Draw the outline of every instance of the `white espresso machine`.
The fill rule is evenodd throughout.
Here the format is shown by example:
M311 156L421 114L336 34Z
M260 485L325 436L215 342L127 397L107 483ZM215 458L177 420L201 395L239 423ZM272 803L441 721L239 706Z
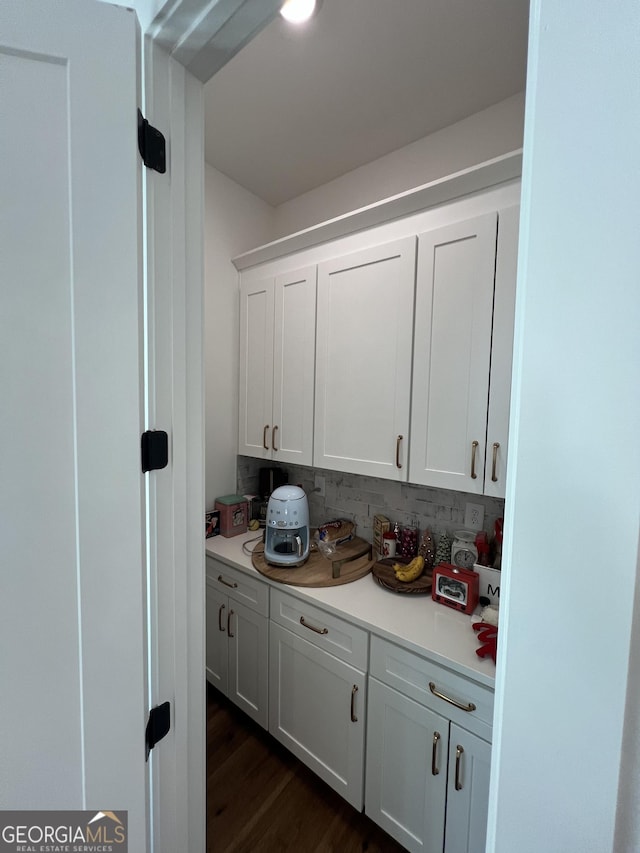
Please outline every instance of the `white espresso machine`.
M302 565L308 559L310 547L310 535L308 502L305 492L298 486L284 485L275 489L270 496L267 508L265 532L264 558L268 564L284 567L294 567Z

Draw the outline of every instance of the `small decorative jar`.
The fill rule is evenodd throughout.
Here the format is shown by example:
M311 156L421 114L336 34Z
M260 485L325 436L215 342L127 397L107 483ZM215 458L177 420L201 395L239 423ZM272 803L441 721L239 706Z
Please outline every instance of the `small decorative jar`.
M395 533L392 531L387 531L383 533L382 540L382 558L395 558L396 554L396 548L397 542Z
M400 556L411 559L417 555L418 549L418 529L415 527L403 527L400 533L399 550Z

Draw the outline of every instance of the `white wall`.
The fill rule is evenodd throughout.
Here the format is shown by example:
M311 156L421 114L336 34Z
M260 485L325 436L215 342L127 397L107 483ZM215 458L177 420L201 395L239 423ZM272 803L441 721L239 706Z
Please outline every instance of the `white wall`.
M533 0L531 18L510 447L502 599L504 605L499 644L488 850L504 853L606 853L613 850L620 763L628 748L622 739L626 697L637 704L640 681L637 670L628 674L630 646L640 638L631 621L637 570L640 508L640 243L637 233L640 190L640 90L637 84L640 14L637 0L564 0ZM622 764L633 811L620 812L617 853L639 849L631 839L638 834L638 774ZM638 715L629 718L627 734L636 744L629 754L637 754Z
M238 274L230 259L236 255L273 239L273 208L207 164L205 168L205 347L206 507L211 510L216 497L235 492L238 418L239 313Z
M451 174L521 147L523 134L524 95L522 92L468 118L365 165L277 207L275 217L275 237L281 237L350 211Z

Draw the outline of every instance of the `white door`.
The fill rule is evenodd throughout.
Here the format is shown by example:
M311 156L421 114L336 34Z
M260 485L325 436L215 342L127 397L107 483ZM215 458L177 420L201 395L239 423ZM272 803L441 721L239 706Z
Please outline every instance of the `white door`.
M275 277L273 394L272 439L273 459L291 464L312 465L313 457L316 308L316 267L302 269Z
M430 853L442 852L444 839L447 774L449 721L441 716L375 679L369 677L365 801L366 814L409 850Z
M269 732L353 806L358 810L362 810L364 786L364 746L366 695L366 681L363 673L271 620L269 642Z
M484 853L486 837L491 757L491 745L478 737L451 723L449 746L449 764L447 790L447 812L446 816L445 853Z
M226 625L228 640L228 696L240 708L264 728L268 728L268 673L269 621L266 617L239 603L230 599L228 616Z
M491 369L487 431L487 441L484 486L484 494L501 498L505 497L512 367L518 244L519 206L514 206L498 211L498 239L497 243L491 359Z
M140 435L142 430L140 240L139 204L140 178L136 121L138 78L136 17L132 11L102 3L5 0L0 5L0 187L0 337L2 341L0 429L0 564L3 573L0 600L0 720L0 808L128 810L129 850L147 850L147 809L144 734L147 712L145 677L144 479L140 467Z
M413 302L415 285L415 237L409 237L319 264L318 285L314 466L403 481L407 479L407 461L411 375Z
M274 319L274 282L271 277L251 285L240 282L240 390L238 452L242 455L271 460L272 454L273 327Z
M419 237L416 298L410 457L410 482L479 494L483 491L491 342L497 219L497 213L491 213L428 232Z
M226 696L228 692L228 650L227 627L229 615L229 598L217 590L212 582L206 581L206 675L208 681Z

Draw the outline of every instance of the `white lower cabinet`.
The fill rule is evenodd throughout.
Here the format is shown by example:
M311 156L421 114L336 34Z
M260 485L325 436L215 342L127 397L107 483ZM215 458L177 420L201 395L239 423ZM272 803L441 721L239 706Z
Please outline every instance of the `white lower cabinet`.
M484 853L485 847L490 773L491 747L487 742L456 725L451 723L449 738L449 751L445 843L445 853Z
M363 806L364 744L366 717L366 694L367 632L279 591L272 590L269 681L269 732L359 811Z
M390 643L372 636L371 653L371 674L369 678L365 810L368 816L410 851L429 853L484 853L485 847L491 747L489 741L451 719L470 714L468 725L489 738L492 692Z
M373 678L369 678L366 790L366 814L409 850L442 851L445 823L447 764L447 742L449 721Z
M268 586L209 558L207 562L206 607L207 630L206 635L206 679L231 700L249 716L265 728L268 724Z

